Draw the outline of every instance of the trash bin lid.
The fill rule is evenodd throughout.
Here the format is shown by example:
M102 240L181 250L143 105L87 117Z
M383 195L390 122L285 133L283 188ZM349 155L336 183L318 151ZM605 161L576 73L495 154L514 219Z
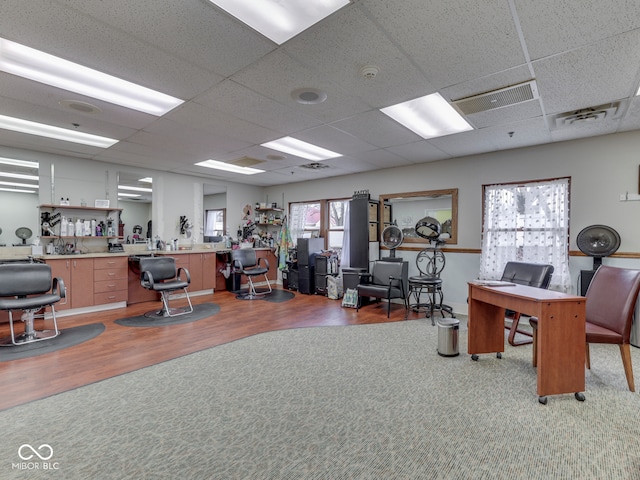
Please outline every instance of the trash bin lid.
M454 318L442 318L444 319L439 319L437 322L438 326L446 327L450 327L459 326L459 320Z

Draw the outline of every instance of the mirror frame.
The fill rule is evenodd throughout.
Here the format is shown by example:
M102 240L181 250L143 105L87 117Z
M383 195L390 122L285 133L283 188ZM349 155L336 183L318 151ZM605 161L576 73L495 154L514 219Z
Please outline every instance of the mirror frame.
M383 211L383 205L396 198L425 197L438 197L444 195L451 195L452 231L450 238L444 239L444 243L449 244L457 244L458 232L458 188L447 189L397 193L389 194L383 194L379 195L380 204L381 206L380 210ZM403 243L427 243L427 239L417 238L405 238ZM385 227L384 223L380 221L379 228L379 238L382 238L382 232Z

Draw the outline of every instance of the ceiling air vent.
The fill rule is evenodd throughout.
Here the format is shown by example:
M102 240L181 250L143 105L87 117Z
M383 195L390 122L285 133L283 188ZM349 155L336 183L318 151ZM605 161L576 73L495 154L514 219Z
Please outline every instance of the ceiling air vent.
M539 98L535 79L527 82L480 94L455 100L453 102L463 114L467 115L519 104Z
M305 164L298 166L301 168L313 170L318 170L322 169L329 168L329 166L325 164L324 164L316 162L313 163Z
M554 117L554 125L556 129L569 127L586 125L613 119L619 111L620 107L620 102L614 102L612 103L576 110L555 115Z
M265 163L263 162L265 161L245 156L234 160L229 161L228 163L238 166L243 167L252 167L261 163Z

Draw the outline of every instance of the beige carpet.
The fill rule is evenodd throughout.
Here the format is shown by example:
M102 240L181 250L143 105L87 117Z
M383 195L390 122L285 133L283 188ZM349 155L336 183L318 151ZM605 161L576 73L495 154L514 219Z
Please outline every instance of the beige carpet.
M507 347L502 360L487 354L474 363L466 353L466 332L464 319L460 331L460 356L448 358L437 355L437 330L427 319L363 326L306 328L258 335L1 412L0 478L131 479L623 479L640 478L640 395L628 391L617 347L592 346L592 371L587 373L586 402L577 402L572 394L551 396L546 407L537 402L535 370L530 366L531 346ZM26 471L16 468L19 447L26 444L34 448L49 444L57 471ZM632 347L635 365L640 367L640 351ZM35 456L28 462L45 463Z

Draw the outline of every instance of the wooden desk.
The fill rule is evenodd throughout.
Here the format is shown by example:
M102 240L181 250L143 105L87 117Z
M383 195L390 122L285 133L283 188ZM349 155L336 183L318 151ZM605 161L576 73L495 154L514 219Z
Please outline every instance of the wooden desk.
M504 330L505 308L538 317L537 344L537 392L541 403L546 403L546 395L569 393L575 393L578 400L585 400L581 392L585 390L585 317L586 298L543 289L520 285L493 287L477 285L469 282L468 353L477 359L477 354L500 352L504 351Z

